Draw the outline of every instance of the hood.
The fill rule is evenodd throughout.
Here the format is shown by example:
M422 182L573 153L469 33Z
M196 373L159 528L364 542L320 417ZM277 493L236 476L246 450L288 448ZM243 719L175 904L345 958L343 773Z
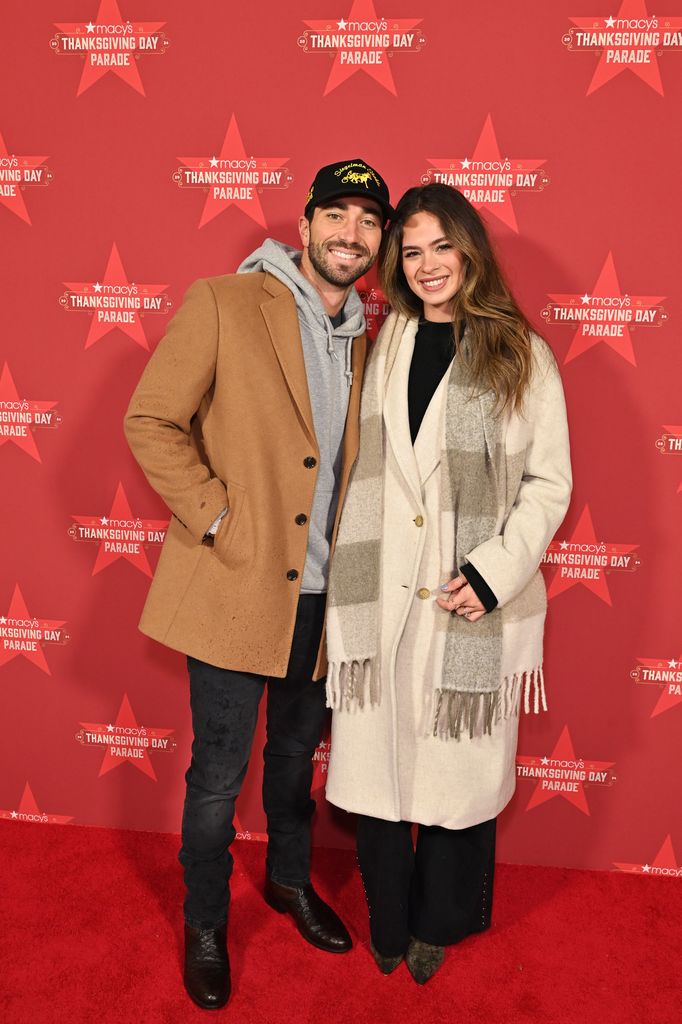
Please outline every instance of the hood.
M351 288L343 308L345 316L344 323L334 328L324 309L321 298L313 286L300 271L301 252L287 245L268 238L264 243L242 262L238 268L237 273L256 272L268 272L288 287L294 297L299 314L306 322L312 333L324 339L330 358L338 359L333 343L345 342L346 374L350 374L350 355L352 339L362 334L366 327L363 305L355 289Z

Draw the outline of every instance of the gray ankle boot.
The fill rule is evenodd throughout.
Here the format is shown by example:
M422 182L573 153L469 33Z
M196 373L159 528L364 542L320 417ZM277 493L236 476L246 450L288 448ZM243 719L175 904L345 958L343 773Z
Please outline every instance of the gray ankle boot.
M443 963L445 955L445 947L434 945L412 938L405 957L408 968L412 976L417 983L423 985L433 976Z

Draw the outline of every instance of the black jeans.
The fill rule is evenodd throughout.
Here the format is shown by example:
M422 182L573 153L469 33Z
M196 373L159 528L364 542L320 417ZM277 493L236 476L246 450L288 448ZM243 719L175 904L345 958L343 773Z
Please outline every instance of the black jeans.
M198 928L217 928L225 922L229 903L229 880L234 862L229 848L236 834L233 824L235 802L247 770L261 697L267 685L267 741L264 750L263 796L268 831L267 870L272 879L286 885L301 885L309 881L310 857L310 820L316 805L310 794L313 772L312 756L320 740L326 719L324 680L311 681L324 622L325 594L300 596L287 676L279 679L226 670L189 658L190 700L194 733L191 763L186 775L187 786L182 826L182 844L179 856L187 889L184 910L187 923Z
M370 915L370 933L374 947L384 956L396 956L405 953L411 936L432 944L443 946L455 943L472 933L484 930L490 926L495 852L496 818L468 828L452 830L436 826L419 825L416 850L412 841L412 823L403 821L395 822L359 815L357 835L358 858Z

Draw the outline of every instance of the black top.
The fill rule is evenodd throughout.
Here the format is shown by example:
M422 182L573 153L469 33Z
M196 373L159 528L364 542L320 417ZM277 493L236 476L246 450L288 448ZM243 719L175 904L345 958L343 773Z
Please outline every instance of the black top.
M456 344L451 323L421 320L418 327L408 380L408 411L411 439L414 444L426 411L437 388L449 367L456 350ZM488 613L498 605L496 596L472 564L467 563L460 568Z
M434 322L421 320L418 327L409 375L408 388L408 408L411 438L414 443L428 406L455 353L455 342L451 322Z

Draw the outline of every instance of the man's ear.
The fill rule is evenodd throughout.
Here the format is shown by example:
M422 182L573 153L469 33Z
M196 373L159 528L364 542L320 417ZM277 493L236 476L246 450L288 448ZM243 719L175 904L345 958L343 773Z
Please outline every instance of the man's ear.
M304 215L299 218L298 226L300 238L304 248L308 246L310 235L310 226L308 220Z

